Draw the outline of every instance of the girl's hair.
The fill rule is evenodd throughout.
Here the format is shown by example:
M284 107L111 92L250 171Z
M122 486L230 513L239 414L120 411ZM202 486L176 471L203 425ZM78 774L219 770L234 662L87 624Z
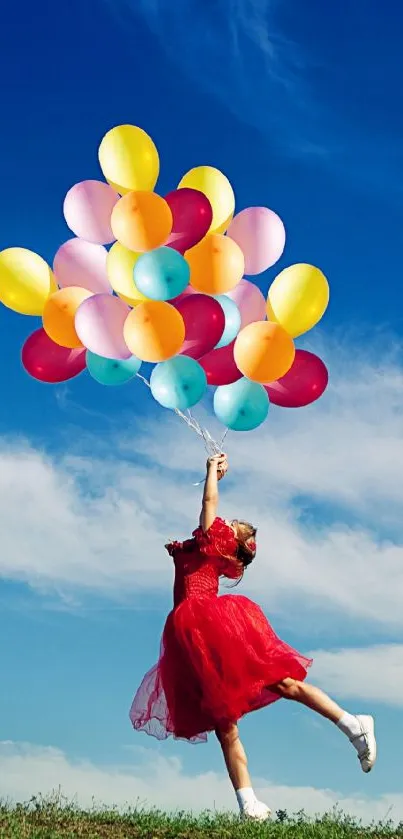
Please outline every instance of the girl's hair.
M236 557L242 564L244 568L251 564L256 555L256 544L255 537L258 529L248 522L237 520L232 523L236 526L237 533L236 533L238 545Z
M257 530L251 523L240 520L235 520L231 523L235 525L237 542L238 544L236 553L232 560L239 565L242 570L239 578L232 587L234 587L240 583L244 575L245 568L251 564L256 555L256 543L255 539Z

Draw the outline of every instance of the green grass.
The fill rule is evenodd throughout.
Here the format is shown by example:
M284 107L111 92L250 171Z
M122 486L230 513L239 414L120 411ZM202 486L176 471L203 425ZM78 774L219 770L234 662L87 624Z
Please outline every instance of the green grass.
M302 812L290 817L285 811L279 811L267 826L240 822L237 818L209 812L197 817L181 812L170 815L154 810L149 812L140 808L123 813L113 809L98 809L94 806L91 810L83 810L75 805L64 803L61 795L48 799L34 797L26 804L0 804L0 839L239 839L308 839L379 839L383 837L393 839L403 837L403 823L396 827L389 822L365 827L337 811L327 816L309 820Z

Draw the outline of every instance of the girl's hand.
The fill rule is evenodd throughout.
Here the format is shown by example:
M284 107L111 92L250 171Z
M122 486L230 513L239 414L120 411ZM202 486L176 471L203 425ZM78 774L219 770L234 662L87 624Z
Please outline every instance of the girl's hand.
M217 474L218 481L220 481L226 474L228 470L228 464L226 460L218 469Z
M208 458L207 463L207 469L216 467L217 469L225 463L223 462L227 462L227 456L223 453Z
M224 477L228 470L228 462L226 454L221 454L209 458L207 462L207 471L216 470L218 480L220 480Z

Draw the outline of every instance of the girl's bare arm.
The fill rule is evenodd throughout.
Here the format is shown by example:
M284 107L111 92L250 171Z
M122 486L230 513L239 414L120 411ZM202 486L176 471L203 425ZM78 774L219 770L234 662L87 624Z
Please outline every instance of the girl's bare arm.
M216 518L219 498L218 486L218 482L225 474L228 468L227 460L225 455L219 455L208 459L207 464L206 481L205 481L201 512L200 517L200 525L205 533L210 528Z

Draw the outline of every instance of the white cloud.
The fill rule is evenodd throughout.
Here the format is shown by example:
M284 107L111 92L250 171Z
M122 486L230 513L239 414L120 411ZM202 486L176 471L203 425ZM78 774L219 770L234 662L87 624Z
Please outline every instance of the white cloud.
M0 564L2 574L9 579L24 580L36 587L45 587L49 584L71 584L98 590L117 590L151 583L156 570L168 578L169 566L159 548L164 534L158 532L158 502L149 491L153 481L146 480L144 471L133 469L128 471L118 463L106 464L90 459L53 459L27 445L5 444L0 453L0 493L3 500L0 513L3 549ZM153 557L151 569L148 565L149 553Z
M312 672L312 679L328 692L341 698L354 700L361 699L366 702L382 703L399 708L403 708L403 644L381 644L364 648L350 648L331 651L325 650L316 650L309 654L314 658L315 666Z
M235 812L234 797L227 778L223 773L207 772L191 776L185 774L179 759L162 757L151 749L134 749L132 765L98 766L87 760L73 760L57 748L4 742L0 746L0 774L2 778L2 797L26 802L32 795L47 795L59 789L70 800L74 798L82 807L90 806L94 803L122 808L136 805L147 808L157 807L167 811L187 809L196 813L206 809ZM305 786L295 787L278 785L268 779L256 778L255 787L258 794L274 810L285 809L291 813L304 809L310 815L329 812L337 805L345 812L366 822L384 819L388 811L395 822L403 818L403 795L393 793L367 797L361 794L342 795L336 791Z
M223 487L221 512L251 518L258 524L260 551L255 565L249 570L242 588L274 612L321 613L323 621L333 616L370 621L382 628L403 629L401 594L403 586L403 526L401 516L403 497L403 446L403 373L390 358L382 368L356 358L347 365L338 347L339 364L332 364L332 384L326 397L310 409L293 412L274 410L262 432L228 436L233 475ZM200 441L163 409L157 425L150 420L143 438L138 427L119 449L92 440L89 455L87 441L56 458L19 441L0 440L0 530L2 534L0 573L8 579L23 580L38 589L57 587L63 591L84 589L118 597L138 591L168 589L172 575L171 564L162 547L169 536L185 537L197 521L200 491L190 484L201 472L204 456Z

